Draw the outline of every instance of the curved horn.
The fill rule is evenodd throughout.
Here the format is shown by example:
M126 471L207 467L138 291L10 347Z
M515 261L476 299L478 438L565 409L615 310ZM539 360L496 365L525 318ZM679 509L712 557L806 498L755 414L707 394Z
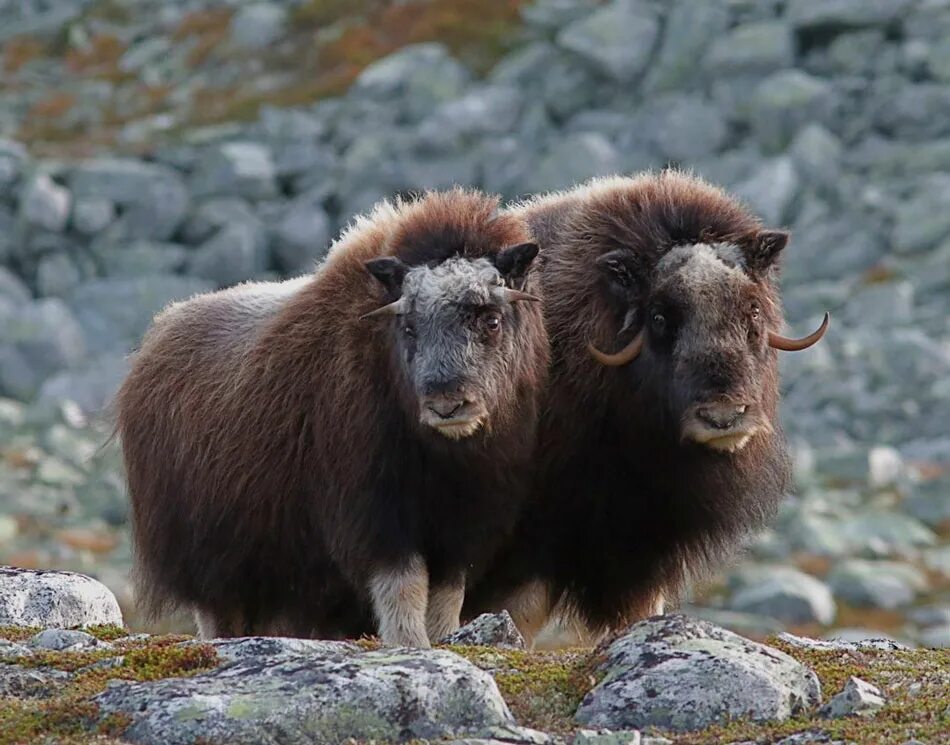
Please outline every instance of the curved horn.
M768 343L770 347L784 351L799 351L804 350L814 345L824 336L829 326L830 318L830 314L826 311L822 323L816 331L809 335L799 339L788 338L771 331L768 334Z
M624 348L614 354L609 354L599 351L592 343L588 343L588 350L595 360L606 366L621 366L633 361L639 354L642 348L645 335L642 329Z
M504 298L509 302L523 301L540 302L541 298L529 293L509 288L505 288L502 293Z
M399 315L405 312L405 308L403 298L400 298L394 302L393 302L360 316L361 320L377 316L388 315Z

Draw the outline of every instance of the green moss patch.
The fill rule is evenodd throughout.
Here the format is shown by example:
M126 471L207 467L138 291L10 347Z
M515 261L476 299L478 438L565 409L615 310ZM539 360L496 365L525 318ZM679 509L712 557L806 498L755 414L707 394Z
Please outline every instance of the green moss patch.
M449 646L445 647L463 657L478 667L492 674L502 695L520 724L549 732L567 732L573 728L572 716L582 698L599 681L595 671L597 657L588 649L575 649L531 652L485 647Z
M58 743L115 743L131 721L125 715L115 714L100 720L97 705L90 700L106 688L110 680L146 681L174 677L186 677L215 668L220 661L213 646L200 643L180 645L190 637L176 636L155 637L140 641L116 642L114 649L83 652L41 651L14 661L21 666L35 668L53 668L74 673L74 677L50 698L43 700L0 699L0 745L7 745L51 739ZM121 658L121 663L113 666L94 666L98 662L111 658ZM113 627L98 629L101 634L115 638L118 630ZM27 630L29 638L36 630Z

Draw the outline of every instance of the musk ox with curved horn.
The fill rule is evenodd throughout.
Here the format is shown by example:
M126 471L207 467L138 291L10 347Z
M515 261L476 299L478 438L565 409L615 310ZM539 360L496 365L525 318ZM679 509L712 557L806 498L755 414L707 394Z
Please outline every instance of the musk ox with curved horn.
M474 192L431 193L412 203L382 204L347 230L314 275L286 282L247 284L175 304L155 318L118 396L118 424L131 494L136 570L141 602L153 615L175 606L193 609L202 637L262 634L339 637L375 628L385 643L423 647L456 628L466 585L511 531L527 484L537 421L536 397L546 378L548 350L539 304L530 292L529 270L538 249L520 217L499 212L497 200Z
M551 342L552 367L540 421L535 485L515 536L466 603L466 614L507 606L529 637L554 613L568 615L596 634L663 611L664 599L676 598L689 580L718 565L745 536L767 523L789 485L788 457L777 419L778 389L777 350L801 350L820 340L828 324L801 340L783 337L776 262L789 237L783 232L765 229L745 208L722 191L686 174L669 171L635 177L599 179L569 192L543 196L514 207L512 213L527 220L540 244L545 320Z

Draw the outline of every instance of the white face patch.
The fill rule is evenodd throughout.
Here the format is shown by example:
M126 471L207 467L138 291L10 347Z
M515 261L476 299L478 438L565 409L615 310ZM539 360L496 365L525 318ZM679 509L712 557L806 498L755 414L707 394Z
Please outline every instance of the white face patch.
M490 292L493 287L502 287L503 281L501 275L491 262L483 258L472 260L457 258L451 258L433 268L425 266L414 267L406 275L403 285L403 295L421 315L432 315L449 304L462 304L482 305L490 302Z
M751 283L752 281L744 272L745 260L740 249L732 243L718 243L712 244L698 243L688 245L678 246L669 251L657 265L658 275L677 274L687 287L704 286L724 280Z

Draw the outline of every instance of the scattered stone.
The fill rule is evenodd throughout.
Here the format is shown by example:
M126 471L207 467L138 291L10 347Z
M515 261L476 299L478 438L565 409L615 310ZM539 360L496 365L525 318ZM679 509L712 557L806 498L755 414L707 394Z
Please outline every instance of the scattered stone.
M557 37L557 44L586 60L604 74L621 83L630 82L642 74L649 59L659 31L659 24L649 4L638 0L613 0L609 4L597 9L585 18L577 20L563 28Z
M59 233L64 230L68 221L72 202L72 197L68 189L54 182L49 175L40 173L28 181L20 196L20 215L28 223L39 228Z
M581 729L576 733L573 741L573 745L642 745L642 740L641 733L636 730L627 731L593 730Z
M759 580L748 584L737 592L729 602L730 608L740 611L766 615L791 624L810 623L831 624L836 614L836 607L831 591L825 583L805 573L789 567L771 567L764 570L763 575Z
M105 199L121 206L123 214L104 231L115 241L136 238L166 240L170 238L184 218L190 198L183 179L176 171L166 166L134 160L102 158L81 162L72 172L69 183L77 203L89 199Z
M73 206L72 219L72 227L81 234L91 236L105 230L114 220L116 216L116 206L111 200L100 197L90 197L76 200Z
M819 711L819 715L824 718L833 719L856 715L869 716L884 706L885 702L880 690L871 684L852 675L845 685L844 689L829 700Z
M723 76L745 73L753 73L760 76L776 70L791 66L794 60L794 41L791 30L786 23L779 21L766 21L758 23L752 23L739 26L714 40L704 62L708 76L712 79Z
M253 225L245 223L234 223L223 228L194 251L188 259L189 274L211 281L218 287L226 287L258 276L264 272L267 267L267 253L266 240L262 232Z
M350 95L365 97L377 101L399 99L399 106L403 107L408 118L414 122L432 112L438 104L457 98L464 92L464 87L471 77L469 71L452 57L444 45L436 43L427 43L408 46L366 67L354 83Z
M142 683L117 684L94 698L103 717L119 713L129 716L132 722L123 737L133 742L160 742L174 745L190 743L199 737L207 743L259 742L279 735L282 741L342 742L347 738L366 740L440 739L479 732L489 726L513 724L512 718L491 676L450 652L438 650L356 652L350 645L340 644L336 650L322 652L319 656L245 657L194 677Z
M312 271L318 261L326 255L331 237L330 220L323 207L307 195L303 195L292 202L273 230L273 250L279 269L288 274L293 274Z
M230 41L236 47L248 50L262 50L276 42L284 32L287 19L287 11L277 3L257 3L240 8L232 19L230 29Z
M849 603L858 606L892 609L910 604L918 594L926 590L928 583L925 575L913 565L890 561L872 561L860 559L849 559L835 566L828 576L828 582L836 596Z
M914 4L914 0L797 0L789 4L787 17L797 28L813 30L822 29L838 30L879 24L883 25L903 17L910 6Z
M516 649L525 649L525 641L507 610L494 614L488 613L480 615L442 640L443 644L458 645L489 646Z
M58 629L103 624L123 625L122 615L115 597L104 585L89 577L69 572L21 569L10 567L0 567L0 625L41 627Z
M96 648L108 648L112 646L89 634L78 630L60 629L46 629L33 636L27 643L30 648L57 651L84 651Z
M210 148L198 164L191 185L193 194L197 196L239 196L254 200L273 197L277 192L275 167L269 149L262 144L250 142L232 142Z
M49 669L36 669L9 664L2 664L0 668L0 697L10 697L20 699L45 699L54 695L70 681L71 675L65 672Z
M583 725L621 729L655 726L680 731L700 729L716 722L724 722L739 716L759 721L781 721L813 706L820 701L820 685L815 674L787 655L704 622L677 615L671 615L638 623L605 650L600 670L607 677L585 697L575 715L576 721Z

